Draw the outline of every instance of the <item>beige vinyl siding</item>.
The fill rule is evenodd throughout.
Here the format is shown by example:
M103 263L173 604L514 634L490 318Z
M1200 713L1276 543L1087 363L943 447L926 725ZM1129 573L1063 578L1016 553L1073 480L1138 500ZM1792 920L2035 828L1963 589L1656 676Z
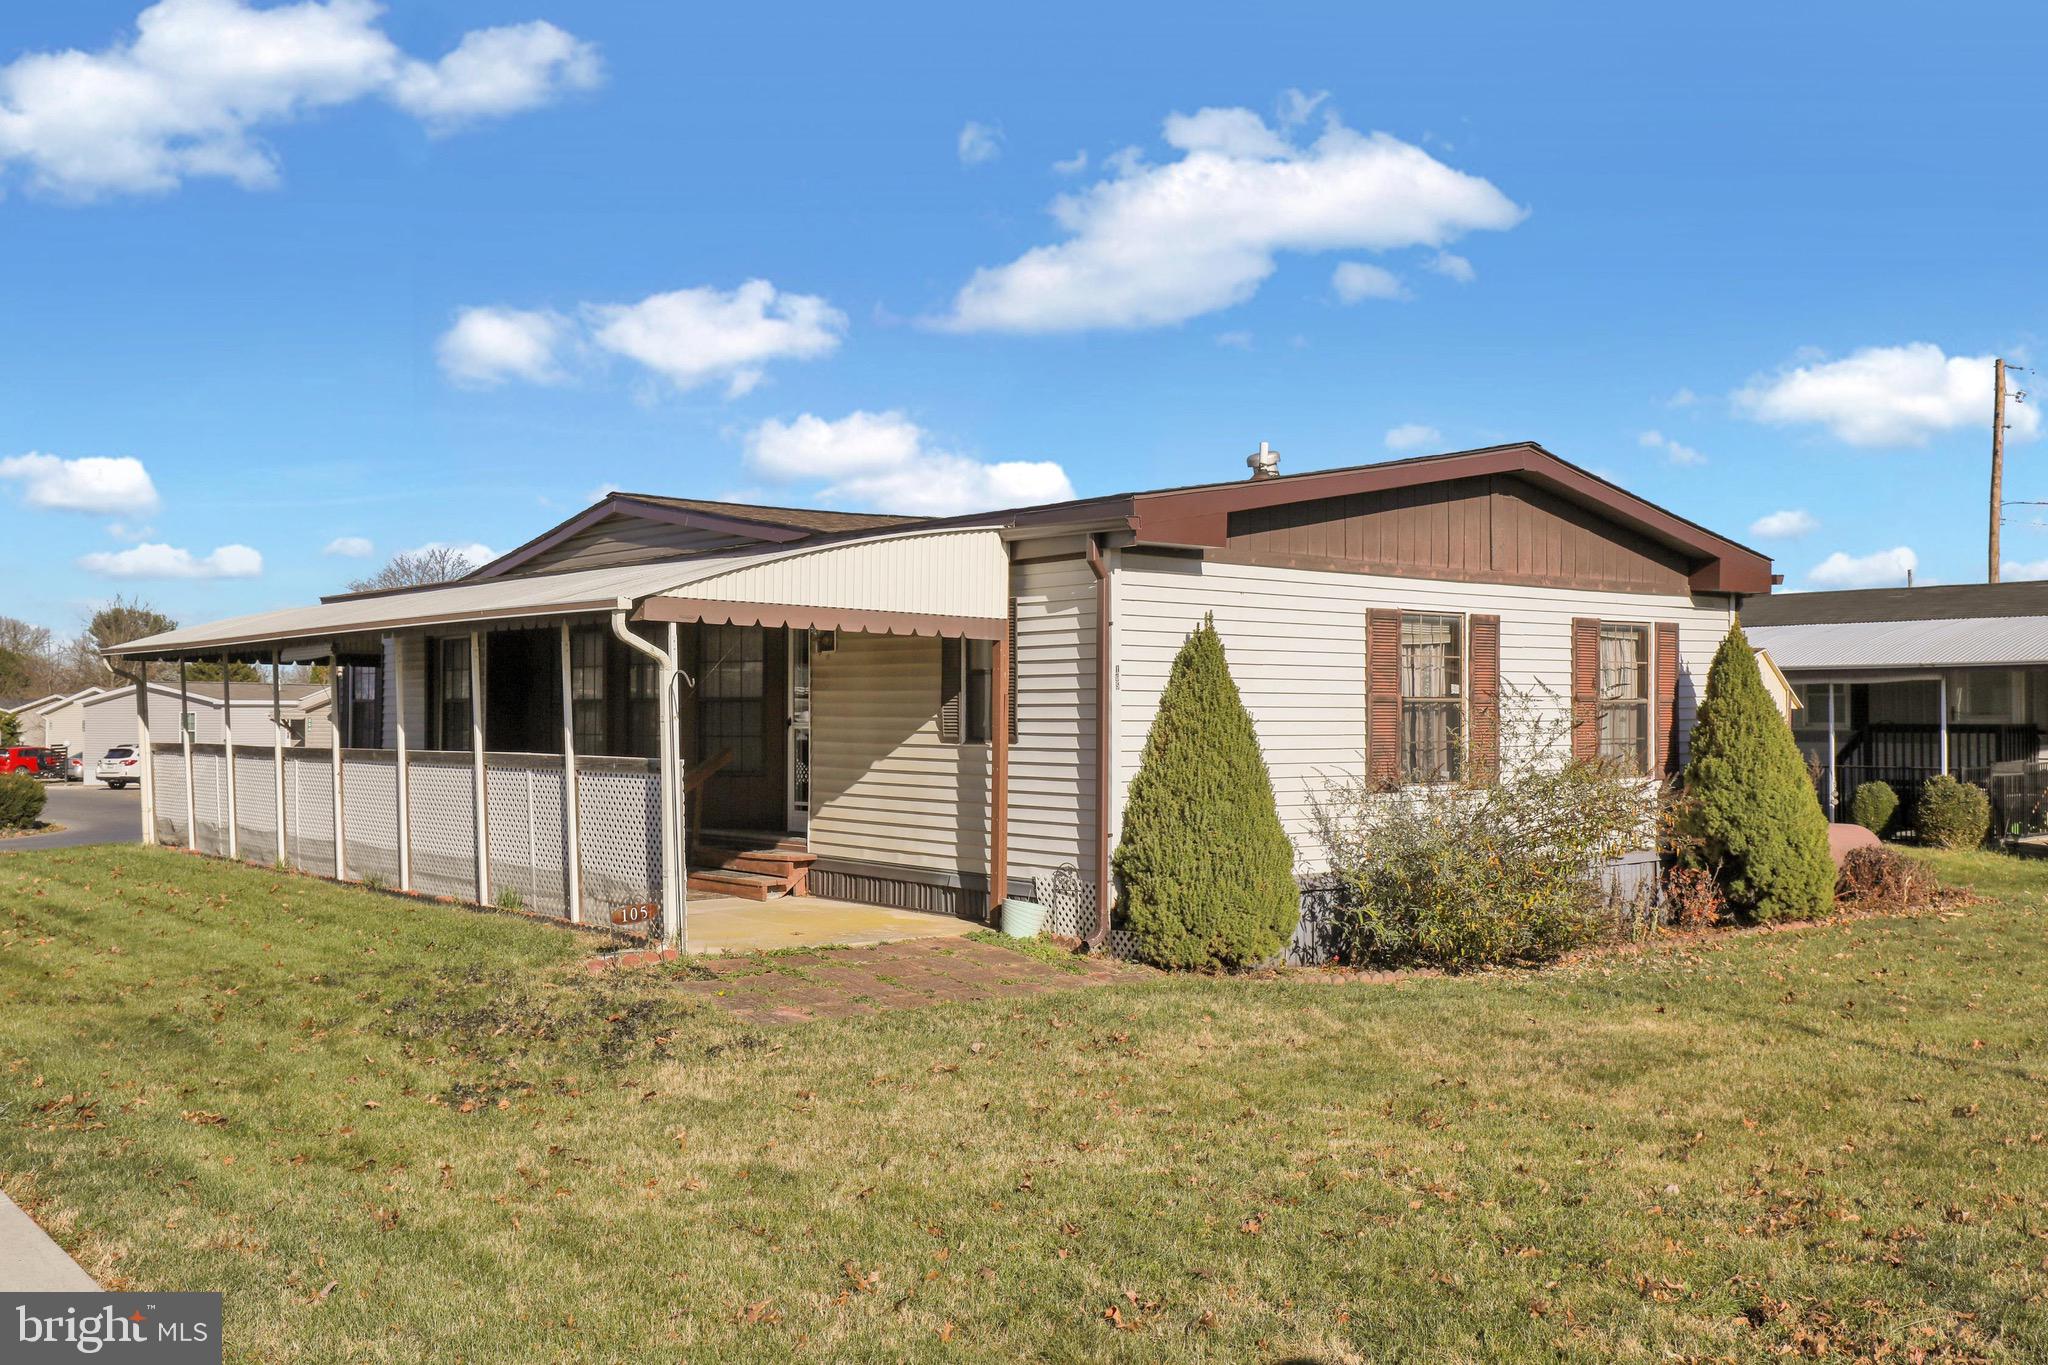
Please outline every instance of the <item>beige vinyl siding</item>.
M945 872L985 873L988 859L988 745L946 745L939 741L940 640L933 637L900 637L839 632L833 652L816 654L813 667L812 809L809 844L815 854Z
M1211 610L1226 648L1234 677L1250 710L1271 770L1282 816L1306 871L1321 865L1310 803L1329 777L1361 776L1366 742L1364 685L1366 612L1372 607L1463 614L1486 613L1500 616L1502 691L1547 688L1564 709L1570 694L1570 623L1574 616L1637 622L1672 621L1680 625L1679 733L1688 734L1712 656L1732 621L1731 599L1601 592L1519 585L1475 584L1226 564L1124 551L1116 584L1117 620L1116 815L1136 767L1173 659L1188 633Z
M1070 862L1078 868L1083 885L1092 886L1095 873L1096 585L1085 559L1077 558L1015 565L1012 572L1017 614L1017 737L1010 756L1009 856L1013 876L1043 876Z
M748 537L621 514L608 517L568 538L511 571L517 576L540 571L603 568L663 560L680 556L722 550L757 543Z

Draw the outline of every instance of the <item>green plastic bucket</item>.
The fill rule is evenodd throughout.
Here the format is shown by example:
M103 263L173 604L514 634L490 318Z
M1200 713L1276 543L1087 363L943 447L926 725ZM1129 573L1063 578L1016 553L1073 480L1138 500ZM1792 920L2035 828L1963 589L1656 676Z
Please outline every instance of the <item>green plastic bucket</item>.
M1003 902L1001 920L1002 931L1008 936L1027 939L1039 936L1043 932L1046 916L1045 906L1030 901L1012 898Z

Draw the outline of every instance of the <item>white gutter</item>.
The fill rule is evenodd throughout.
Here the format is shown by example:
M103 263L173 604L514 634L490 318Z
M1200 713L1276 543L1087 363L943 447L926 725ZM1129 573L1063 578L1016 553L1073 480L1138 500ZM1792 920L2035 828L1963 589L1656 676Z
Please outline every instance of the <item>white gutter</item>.
M677 628L673 622L668 626L669 650L659 649L628 629L628 614L634 606L631 598L620 597L608 615L613 635L624 643L655 661L660 666L662 707L659 713L659 746L658 769L661 792L660 812L662 856L661 895L662 945L686 953L687 875L683 812L683 765L677 732L679 726L680 672L676 658Z

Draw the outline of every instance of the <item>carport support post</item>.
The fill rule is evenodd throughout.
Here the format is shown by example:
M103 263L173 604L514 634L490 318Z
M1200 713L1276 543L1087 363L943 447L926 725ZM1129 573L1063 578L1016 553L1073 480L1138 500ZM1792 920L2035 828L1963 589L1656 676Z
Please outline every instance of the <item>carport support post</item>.
M333 849L334 853L334 876L337 881L346 879L343 755L342 741L345 704L342 692L342 671L336 649L331 649L329 655L330 729L330 753Z
M1834 821L1837 811L1838 794L1836 721L1836 696L1837 684L1831 682L1826 685L1828 689L1828 728L1827 733L1828 751L1828 789L1827 812L1830 823Z
M406 638L401 636L393 639L392 656L397 677L392 692L394 707L397 843L399 888L403 893L412 891L409 825L409 755L405 701L405 660Z
M476 866L477 902L483 905L491 904L489 868L484 721L484 689L483 662L480 632L473 630L469 634L471 725L473 776L474 842Z
M190 713L187 676L188 664L182 658L179 662L179 711L178 724L182 749L187 823L187 849L196 852L196 787L193 771L193 728L188 720Z
M580 819L576 749L574 739L572 635L570 624L565 619L559 626L562 747L563 753L566 887L569 920L579 924L582 918L580 861Z
M286 833L284 755L284 730L281 707L281 651L273 648L271 660L272 686L273 758L275 861L281 863L286 861Z
M1000 924L1001 908L1007 896L1008 872L1008 786L1009 774L1010 654L1011 646L1007 630L993 642L991 666L990 744L991 764L989 888L988 918L991 925Z
M220 659L222 698L222 726L224 758L226 774L226 845L228 859L233 860L239 859L237 782L232 729L232 691L230 659L224 654Z
M154 814L155 789L153 771L153 750L149 722L148 663L139 661L135 678L141 757L140 799L143 844L154 845L158 842Z

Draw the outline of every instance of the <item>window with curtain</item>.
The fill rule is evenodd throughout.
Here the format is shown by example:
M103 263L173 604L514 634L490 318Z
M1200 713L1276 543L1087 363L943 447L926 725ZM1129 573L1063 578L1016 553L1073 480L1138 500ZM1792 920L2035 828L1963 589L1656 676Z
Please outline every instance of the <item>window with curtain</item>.
M438 742L441 749L468 749L471 745L471 678L470 642L466 636L437 640L436 694L438 701Z
M729 749L733 758L724 771L737 775L759 775L767 770L767 747L764 736L765 634L760 628L728 625L702 626L698 706L701 744L707 759Z
M1600 757L1618 761L1633 772L1649 772L1651 684L1649 633L1648 626L1601 623L1599 641L1599 680L1597 725Z
M570 637L570 673L573 741L578 754L608 754L606 672L608 638L603 628L574 629Z
M1463 618L1451 615L1403 614L1401 624L1400 666L1403 781L1420 782L1455 780L1461 773L1463 746L1464 675Z

